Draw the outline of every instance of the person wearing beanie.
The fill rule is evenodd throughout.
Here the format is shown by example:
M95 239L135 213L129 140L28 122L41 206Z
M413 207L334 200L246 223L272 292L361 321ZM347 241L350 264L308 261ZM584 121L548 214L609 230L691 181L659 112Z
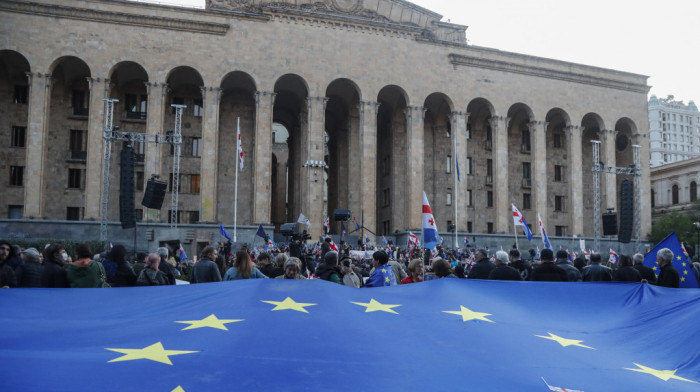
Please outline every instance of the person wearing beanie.
M300 272L301 260L296 257L288 257L284 262L284 273L280 275L275 277L275 279L307 279L299 273Z
M543 281L564 282L568 282L567 272L553 263L554 255L552 249L543 249L540 254L541 264L535 267L532 274L532 281Z

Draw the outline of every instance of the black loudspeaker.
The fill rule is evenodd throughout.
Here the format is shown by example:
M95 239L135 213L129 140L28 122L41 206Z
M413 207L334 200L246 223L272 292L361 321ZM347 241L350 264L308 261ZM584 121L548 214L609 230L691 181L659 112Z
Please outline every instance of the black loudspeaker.
M617 213L605 213L602 215L603 227L603 236L612 236L617 234Z
M121 228L126 229L135 227L134 194L134 164L135 158L133 148L130 146L126 146L121 150L120 171L120 193L119 197L120 215Z
M167 183L152 178L147 181L146 187L141 204L146 208L159 210L161 209L166 192L167 187Z
M634 185L632 181L626 179L621 182L620 199L620 206L619 210L620 214L618 241L622 243L630 243L633 229L634 217Z
M285 223L280 226L280 233L284 236L290 236L294 234L298 234L298 228L296 223Z
M345 210L338 209L334 210L334 217L335 221L349 221L351 217L351 210Z

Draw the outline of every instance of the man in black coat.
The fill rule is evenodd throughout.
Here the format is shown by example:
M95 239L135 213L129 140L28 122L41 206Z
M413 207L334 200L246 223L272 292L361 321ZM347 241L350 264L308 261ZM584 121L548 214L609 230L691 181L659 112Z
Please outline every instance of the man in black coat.
M518 249L512 249L509 251L510 261L510 266L518 270L523 280L527 281L531 279L533 268L530 262L521 259L521 255Z
M661 268L657 281L658 286L674 288L679 288L680 283L678 271L673 267L672 262L674 255L672 251L666 247L657 252L657 262Z
M633 268L637 270L646 281L651 284L656 284L656 275L653 269L643 264L644 258L642 254L638 253L633 256L633 261L634 263Z
M582 276L580 271L569 262L568 257L568 252L564 250L558 250L556 256L556 265L565 270L567 274L567 280L570 282L578 282L582 281Z
M532 281L544 281L563 282L567 282L568 280L566 271L554 264L553 260L554 256L552 249L543 249L540 254L540 256L542 263L533 269L532 277Z
M497 251L495 257L495 263L496 267L493 269L491 271L488 278L490 280L505 280L522 281L523 279L518 270L512 267L507 265L509 259L509 255L504 251Z
M470 279L488 279L491 271L496 267L495 264L489 261L487 253L485 249L480 249L475 253L476 262L472 268L467 278Z
M597 253L593 253L590 257L591 264L587 266L583 269L582 274L583 281L612 281L612 270L608 267L602 265L601 262L602 260L601 255Z
M641 274L633 267L632 262L632 258L627 255L621 255L619 261L620 267L614 271L613 276L613 281L641 282L642 278Z

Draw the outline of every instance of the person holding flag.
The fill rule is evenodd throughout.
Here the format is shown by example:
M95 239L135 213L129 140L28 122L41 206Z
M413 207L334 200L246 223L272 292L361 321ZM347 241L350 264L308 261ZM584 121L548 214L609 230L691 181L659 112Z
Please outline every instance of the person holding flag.
M428 202L427 196L424 190L423 192L422 222L422 237L423 247L429 249L434 249L440 239L437 228L431 208Z

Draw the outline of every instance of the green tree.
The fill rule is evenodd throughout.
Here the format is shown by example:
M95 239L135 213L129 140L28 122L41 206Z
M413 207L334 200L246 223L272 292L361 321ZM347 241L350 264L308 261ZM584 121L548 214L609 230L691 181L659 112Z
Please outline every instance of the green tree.
M676 212L673 212L660 218L657 222L653 223L651 233L649 236L649 240L654 244L659 242L672 232L675 232L680 242L694 243L696 240L696 234L692 217L688 214Z

